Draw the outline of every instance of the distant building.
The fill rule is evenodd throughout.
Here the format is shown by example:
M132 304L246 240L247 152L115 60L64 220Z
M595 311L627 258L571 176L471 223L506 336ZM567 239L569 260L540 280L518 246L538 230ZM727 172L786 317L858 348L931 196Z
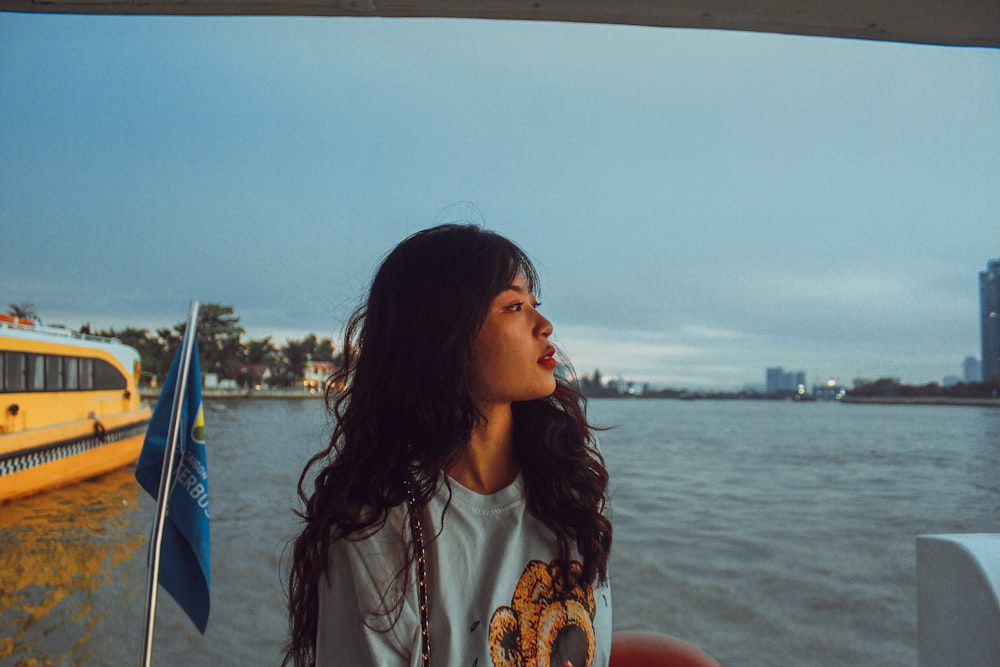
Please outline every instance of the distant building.
M629 384L625 378L620 376L604 376L601 381L603 387L617 395L622 395L627 393Z
M846 387L837 383L835 380L831 379L826 382L821 384L814 384L812 391L813 397L819 400L840 400L846 395L847 391Z
M967 383L974 382L982 382L982 368L978 359L969 355L963 362L963 381Z
M981 370L982 381L987 383L996 378L1000 378L1000 259L988 261L987 270L979 273L981 314L982 366Z
M302 384L306 392L311 393L318 393L324 390L326 383L334 373L335 367L332 362L318 361L309 359L304 368Z
M804 371L790 372L785 372L783 367L769 367L766 372L766 389L767 393L776 393L782 391L797 391L801 388L804 389L806 382L806 375Z
M266 364L235 364L234 368L239 385L249 388L261 389L267 379L272 376L270 369Z

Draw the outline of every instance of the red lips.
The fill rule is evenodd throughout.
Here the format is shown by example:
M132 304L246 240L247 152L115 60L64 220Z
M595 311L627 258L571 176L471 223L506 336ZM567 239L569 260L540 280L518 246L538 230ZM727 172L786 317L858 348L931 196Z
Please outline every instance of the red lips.
M540 358L537 363L547 369L556 369L557 363L554 357L556 352L554 347L549 346L546 350L544 355Z

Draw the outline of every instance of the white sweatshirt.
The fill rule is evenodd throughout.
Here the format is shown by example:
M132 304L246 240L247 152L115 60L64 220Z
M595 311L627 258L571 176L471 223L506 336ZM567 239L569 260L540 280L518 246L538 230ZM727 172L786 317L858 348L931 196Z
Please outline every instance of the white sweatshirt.
M431 665L435 667L548 667L607 667L611 642L611 602L609 586L577 587L563 600L554 599L553 587L558 584L557 542L553 533L527 510L524 483L519 476L509 487L490 495L479 495L447 477L423 514L423 532L426 549ZM402 604L388 614L377 613L399 600L397 573L410 540L410 527L405 505L392 509L383 529L359 541L337 540L332 547L330 578L320 580L316 667L421 667L421 632L417 598L416 565L412 565Z

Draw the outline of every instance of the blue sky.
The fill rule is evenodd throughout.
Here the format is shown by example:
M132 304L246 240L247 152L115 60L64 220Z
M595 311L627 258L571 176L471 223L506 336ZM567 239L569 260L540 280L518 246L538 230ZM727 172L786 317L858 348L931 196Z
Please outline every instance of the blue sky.
M384 253L407 234L438 222L470 218L509 236L527 250L541 268L543 305L578 372L600 371L670 386L731 388L762 384L767 366L806 371L810 382L891 376L918 384L960 374L964 357L979 356L977 272L1000 253L1000 51L726 32L540 23L439 20L94 17L0 14L0 221L5 239L0 272L0 304L32 302L47 324L161 327L183 321L190 299L232 304L251 336L335 335Z

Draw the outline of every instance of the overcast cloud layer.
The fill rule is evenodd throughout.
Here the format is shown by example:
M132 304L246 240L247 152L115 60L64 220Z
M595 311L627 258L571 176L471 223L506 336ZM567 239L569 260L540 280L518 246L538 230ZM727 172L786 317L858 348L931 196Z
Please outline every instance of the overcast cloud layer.
M543 277L543 306L577 369L674 386L730 388L763 384L766 366L806 371L810 381L892 376L917 384L960 374L963 357L979 355L977 272L1000 253L1000 51L749 34L623 27L450 20L143 18L0 14L0 218L5 240L0 272L2 304L32 302L45 321L77 327L167 326L183 320L191 298L233 304L251 336L335 335L384 253L407 234L438 222L471 218L513 238L537 260Z

